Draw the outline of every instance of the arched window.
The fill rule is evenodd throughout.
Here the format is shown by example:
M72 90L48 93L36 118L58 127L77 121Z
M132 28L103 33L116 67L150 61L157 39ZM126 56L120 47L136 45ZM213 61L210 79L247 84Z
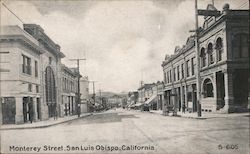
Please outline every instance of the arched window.
M246 34L239 34L235 35L232 43L233 47L233 52L234 58L245 58L249 57L249 36Z
M217 61L221 61L222 59L222 55L223 51L222 46L223 48L222 39L219 37L216 41L216 49L217 57Z
M46 97L46 101L48 105L49 113L49 117L52 117L55 111L56 97L56 93L55 80L54 73L51 67L49 66L48 66L45 71L45 87Z
M203 84L203 88L204 98L209 97L214 97L213 89L213 85L211 80L209 79L205 79L204 83Z
M205 67L206 65L206 57L205 48L201 48L200 56L201 58L201 67Z
M214 62L214 58L213 53L214 55L213 51L213 47L212 43L209 43L208 46L208 50L207 51L209 60L209 64L213 64Z

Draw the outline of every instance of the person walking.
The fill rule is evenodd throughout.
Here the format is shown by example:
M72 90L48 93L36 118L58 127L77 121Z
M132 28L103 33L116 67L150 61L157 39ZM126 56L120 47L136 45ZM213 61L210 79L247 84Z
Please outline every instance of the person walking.
M185 113L185 108L186 110L185 102L182 107L182 113Z

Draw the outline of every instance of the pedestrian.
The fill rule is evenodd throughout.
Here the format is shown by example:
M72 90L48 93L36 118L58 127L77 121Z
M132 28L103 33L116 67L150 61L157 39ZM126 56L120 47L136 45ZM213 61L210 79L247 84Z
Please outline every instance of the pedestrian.
M29 109L29 119L32 124L33 122L33 110L31 109Z
M186 106L184 105L186 104L183 104L182 109L182 113L185 113Z

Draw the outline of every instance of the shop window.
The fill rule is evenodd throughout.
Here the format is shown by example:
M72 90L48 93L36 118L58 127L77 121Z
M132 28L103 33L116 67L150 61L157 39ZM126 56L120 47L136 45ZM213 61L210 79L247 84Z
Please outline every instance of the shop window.
M205 67L206 65L206 57L205 48L201 48L200 56L201 58L201 67Z
M203 84L203 92L204 98L209 97L214 97L213 89L213 85L211 80L210 79L206 79Z
M216 41L216 47L217 57L217 61L221 61L222 59L222 55L223 51L222 46L223 48L222 39L219 37Z

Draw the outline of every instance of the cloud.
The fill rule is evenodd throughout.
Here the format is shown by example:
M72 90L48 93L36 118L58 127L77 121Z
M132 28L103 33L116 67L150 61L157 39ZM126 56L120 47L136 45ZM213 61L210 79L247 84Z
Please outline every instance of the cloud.
M55 1L51 3L42 1L31 2L27 1L7 1L8 6L21 18L27 23L35 23L41 25L49 36L57 43L61 46L62 51L66 56L62 62L71 67L76 67L75 62L69 61L69 58L87 58L87 62L81 62L81 74L89 76L90 80L94 80L101 84L102 90L119 92L124 91L136 90L142 77L142 70L144 82L155 82L163 79L161 64L166 54L172 54L174 50L175 46L185 44L187 37L190 35L189 30L194 28L194 1L188 0L178 0L176 1L82 1L73 1L69 2ZM3 21L7 24L17 24L22 25L11 14L5 12ZM199 1L199 8L206 8L208 1ZM225 1L216 1L217 8L221 9ZM229 0L232 4L231 8L239 6L234 1Z

